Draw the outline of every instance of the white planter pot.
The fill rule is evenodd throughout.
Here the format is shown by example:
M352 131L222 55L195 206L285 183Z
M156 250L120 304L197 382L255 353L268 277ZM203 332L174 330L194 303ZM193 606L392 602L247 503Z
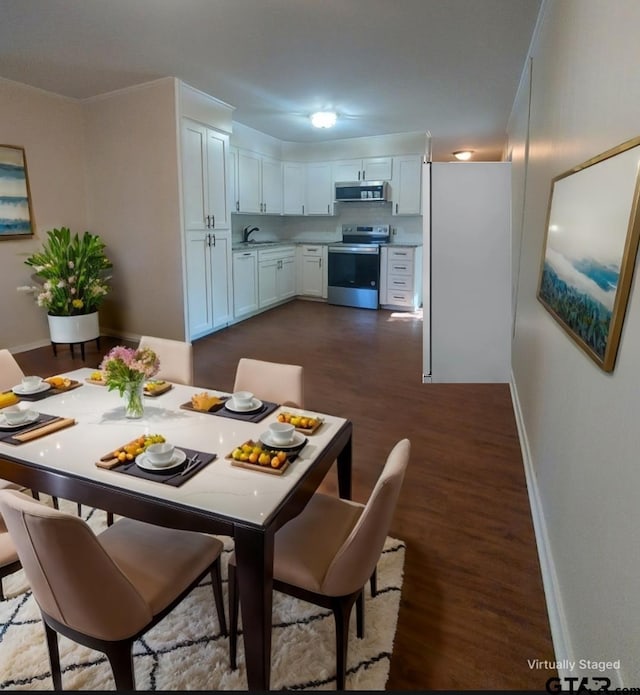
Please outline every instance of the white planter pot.
M73 316L56 316L48 315L50 338L52 343L80 343L97 339L99 335L98 311L89 314Z

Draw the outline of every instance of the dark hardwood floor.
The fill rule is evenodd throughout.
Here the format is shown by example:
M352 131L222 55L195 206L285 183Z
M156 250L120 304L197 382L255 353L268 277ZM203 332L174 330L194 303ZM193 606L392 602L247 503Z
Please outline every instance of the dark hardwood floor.
M241 356L304 365L306 407L350 418L354 424L354 499L366 500L392 445L403 436L411 440L412 454L391 534L406 541L407 551L400 613L387 688L394 690L439 690L514 689L543 690L550 671L529 669L528 660L555 660L553 651L515 421L508 385L422 385L422 320L388 311L369 311L296 300L195 342L195 384L231 391L237 362ZM15 355L25 372L46 376L82 366L96 367L107 348L123 342L103 337L100 350L88 343L84 364L77 349L73 358L65 346L54 358L50 347ZM337 490L333 471L322 484L325 491Z

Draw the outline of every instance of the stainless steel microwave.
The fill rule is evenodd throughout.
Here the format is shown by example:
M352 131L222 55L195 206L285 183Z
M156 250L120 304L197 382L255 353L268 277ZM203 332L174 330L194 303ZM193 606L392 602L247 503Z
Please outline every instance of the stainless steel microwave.
M358 182L336 182L335 187L335 202L386 202L388 199L388 182L384 181L360 181Z

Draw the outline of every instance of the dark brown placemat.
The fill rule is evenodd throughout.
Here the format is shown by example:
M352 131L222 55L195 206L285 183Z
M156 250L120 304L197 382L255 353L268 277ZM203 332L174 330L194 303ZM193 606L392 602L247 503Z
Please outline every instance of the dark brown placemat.
M11 440L14 436L36 428L40 427L48 422L55 420L58 416L51 415L40 413L38 419L35 421L24 424L21 427L8 429L4 428L0 428L0 441L11 444L20 444L21 442L17 440Z
M79 381L71 380L71 385L67 387L56 388L52 386L50 389L32 394L22 394L24 393L17 394L20 400L31 401L38 401L54 395L58 395L83 386L83 384Z
M217 454L195 450L180 446L175 446L186 453L186 459L183 465L164 471L160 471L156 472L141 468L134 461L126 461L110 469L110 470L132 476L177 487L182 485L217 458ZM200 462L186 474L181 475L187 465L190 458L196 454L200 456Z
M214 415L243 421L255 423L259 422L280 407L279 404L263 400L261 408L256 411L245 413L228 410L226 407L221 408L213 413Z

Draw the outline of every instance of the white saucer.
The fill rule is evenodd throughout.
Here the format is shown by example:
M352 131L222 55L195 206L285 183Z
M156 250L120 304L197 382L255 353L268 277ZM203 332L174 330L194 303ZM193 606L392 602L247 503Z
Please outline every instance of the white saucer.
M260 435L260 441L267 446L274 449L285 451L299 446L304 442L305 438L304 434L294 431L292 440L288 444L284 445L273 441L270 436L270 432L266 431Z
M138 466L146 470L158 472L175 468L183 463L186 459L186 453L180 449L175 449L173 458L170 464L162 466L153 465L148 459L148 454L144 452L136 457L135 461Z
M233 412L237 412L241 413L248 412L252 412L258 410L262 407L263 403L258 398L254 398L249 406L245 407L239 407L233 404L231 398L225 402L224 407Z
M4 415L0 413L0 428L5 429L16 429L32 423L38 419L40 415L38 412L31 410L26 410L25 413L26 417L20 423L16 424L9 424L6 419Z
M20 395L31 395L43 392L51 388L51 384L43 381L36 389L25 389L21 384L13 387L12 390L15 394Z

